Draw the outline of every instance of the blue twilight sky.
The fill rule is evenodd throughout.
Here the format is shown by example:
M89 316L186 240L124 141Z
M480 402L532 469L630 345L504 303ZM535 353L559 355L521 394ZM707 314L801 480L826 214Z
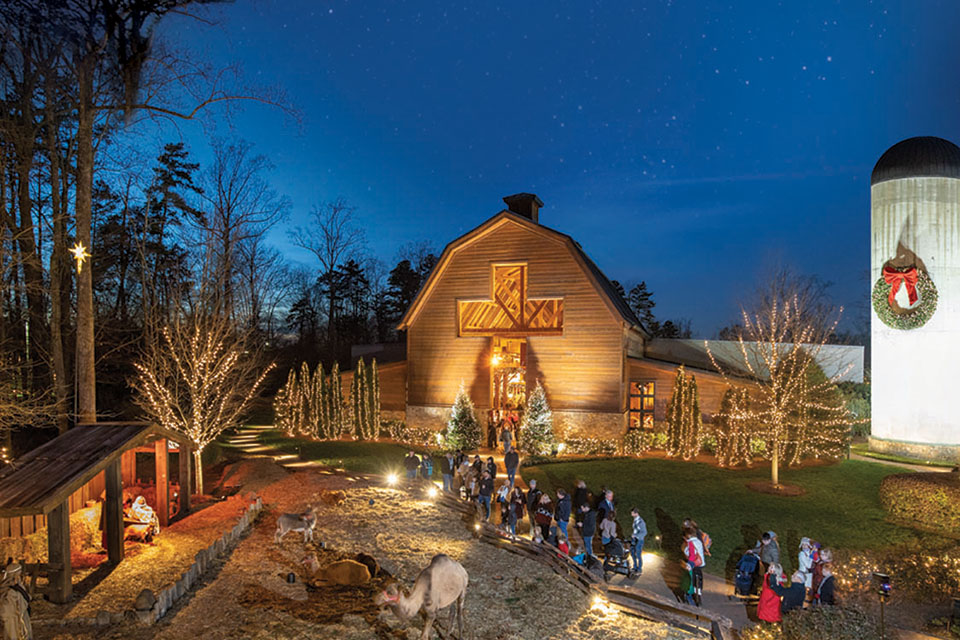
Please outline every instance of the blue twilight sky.
M869 286L869 174L883 150L904 137L933 134L960 142L960 37L960 4L954 0L751 2L670 1L457 3L300 0L239 0L215 8L216 27L179 17L163 22L162 33L216 66L239 62L249 82L282 86L303 118L299 128L275 108L244 104L226 126L218 110L208 112L206 124L181 125L179 133L202 162L211 124L219 135L244 137L276 164L272 182L293 204L288 227L304 223L312 204L341 196L357 207L371 250L392 267L399 245L424 239L441 246L503 208L500 197L519 191L534 191L546 202L540 222L572 235L609 276L628 285L644 279L655 294L658 318L690 318L696 335L707 336L736 317L737 303L766 270L781 263L834 282L833 295L852 319L866 317ZM271 238L292 260L313 264L277 229Z

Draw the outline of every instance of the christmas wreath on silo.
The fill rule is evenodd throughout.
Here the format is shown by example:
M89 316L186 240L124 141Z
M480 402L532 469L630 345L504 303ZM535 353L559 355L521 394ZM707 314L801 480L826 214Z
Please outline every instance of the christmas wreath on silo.
M936 311L938 299L937 289L926 271L912 267L900 269L889 266L884 266L880 277L873 287L872 296L873 308L882 322L895 329L906 330L918 328L926 324ZM906 308L900 307L895 298L902 285L906 290L910 306Z

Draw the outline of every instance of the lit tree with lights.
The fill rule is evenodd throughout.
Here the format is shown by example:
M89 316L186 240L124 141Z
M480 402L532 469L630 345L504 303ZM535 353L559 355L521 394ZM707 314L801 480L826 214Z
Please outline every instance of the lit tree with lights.
M520 431L522 436L519 440L520 447L525 453L535 455L545 455L550 453L555 443L555 438L553 430L552 413L549 408L545 391L540 382L538 381L528 401Z
M768 442L771 461L771 483L778 487L780 462L796 463L803 455L829 455L845 445L853 418L840 401L836 405L831 399L835 383L847 373L852 365L840 369L834 377L817 376L811 371L823 347L834 333L843 311L829 305L823 284L815 279L797 277L787 271L780 271L771 278L750 308L741 308L742 331L738 332L736 366L721 365L707 341L706 348L714 367L732 384L736 383L732 376L751 378L750 416L758 426L758 434Z
M256 356L256 349L245 334L238 331L229 319L210 313L196 312L185 316L164 327L161 332L162 338L157 344L149 345L140 360L134 364L137 374L131 383L136 393L135 400L149 418L156 421L164 427L188 436L193 446L198 493L203 493L201 454L204 448L225 430L238 425L274 364L262 367Z
M751 435L756 431L750 414L749 395L748 390L740 386L729 389L724 393L719 410L714 419L714 425L716 440L716 453L718 464L722 467L730 467L750 463L752 456L750 445Z
M667 454L673 457L681 457L685 460L690 460L699 454L701 444L702 418L699 406L699 394L694 375L687 377L682 365L678 370L671 399L667 409Z
M474 406L461 381L452 409L452 413L447 426L446 441L450 448L468 450L472 450L479 447L482 435L480 425L476 418Z

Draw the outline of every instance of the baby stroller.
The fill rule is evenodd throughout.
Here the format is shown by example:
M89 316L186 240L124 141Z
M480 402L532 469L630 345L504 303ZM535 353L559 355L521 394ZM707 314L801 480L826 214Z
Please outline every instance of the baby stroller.
M619 574L627 576L631 576L631 571L629 555L629 543L624 543L619 538L614 538L604 546L604 559L603 564L604 578L607 579L607 573Z
M759 565L759 559L757 555L754 551L750 550L743 554L736 566L735 584L734 595L746 597L752 595L754 582L756 578Z

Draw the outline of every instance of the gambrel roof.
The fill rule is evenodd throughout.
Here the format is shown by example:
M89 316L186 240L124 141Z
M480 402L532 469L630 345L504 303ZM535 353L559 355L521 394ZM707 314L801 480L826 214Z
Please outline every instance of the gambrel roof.
M576 241L568 235L534 222L527 218L507 210L503 210L472 230L452 241L445 248L427 280L397 326L398 331L408 329L412 324L455 254L462 249L506 224L514 224L555 241L566 248L580 265L588 279L614 316L620 319L629 328L637 329L647 337L650 336L623 298L595 263L587 255Z

